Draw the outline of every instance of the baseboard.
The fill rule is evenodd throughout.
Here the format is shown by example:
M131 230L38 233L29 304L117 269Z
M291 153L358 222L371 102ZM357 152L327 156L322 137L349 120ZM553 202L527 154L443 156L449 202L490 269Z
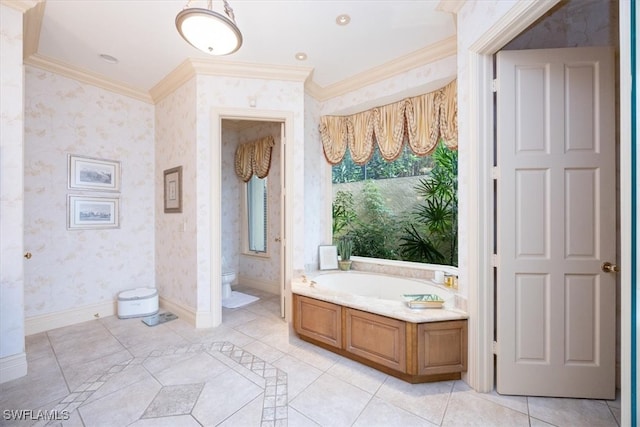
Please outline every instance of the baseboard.
M91 320L103 317L115 315L117 312L117 301L106 301L104 302L47 314L25 318L25 335L27 336L42 332Z
M281 294L280 293L280 286L278 282L270 281L256 278L239 274L237 279L238 285L243 286L247 286L277 295Z
M21 353L1 358L0 359L0 383L4 383L27 375L27 365L26 352Z
M196 313L193 309L182 304L171 300L161 296L159 298L159 304L161 308L171 312L177 315L181 319L194 326L197 324L196 320L197 318Z

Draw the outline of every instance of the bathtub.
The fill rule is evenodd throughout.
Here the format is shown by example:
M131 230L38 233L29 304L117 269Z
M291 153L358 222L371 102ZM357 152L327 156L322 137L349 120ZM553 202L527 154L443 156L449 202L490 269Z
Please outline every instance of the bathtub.
M304 340L412 383L459 379L467 366L467 314L455 308L455 296L450 290L431 281L406 278L354 271L324 273L308 277L300 277L292 282L293 304L293 327L298 336ZM403 294L435 294L445 301L443 308L409 308Z
M431 281L424 281L380 274L362 272L350 271L348 272L338 272L324 273L316 276L312 279L316 282L315 286L319 288L337 292L346 293L370 298L397 301L404 301L403 294L435 294L445 301L451 301L454 295L447 289L442 287Z
M294 280L292 284L292 292L314 298L398 319L416 323L447 320L466 319L468 314L456 308L455 295L451 290L430 280L423 280L406 278L381 274L355 271L345 272L327 272ZM412 309L407 306L404 294L434 294L445 301L443 309Z

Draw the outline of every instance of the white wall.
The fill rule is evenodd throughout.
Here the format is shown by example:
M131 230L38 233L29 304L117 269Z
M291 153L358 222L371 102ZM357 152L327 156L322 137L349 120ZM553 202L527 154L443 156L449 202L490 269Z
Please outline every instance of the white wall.
M542 49L572 47L601 46L617 46L618 31L618 19L617 2L608 0L569 0L549 12L532 26L507 44L503 50Z
M154 195L156 184L154 178L154 130L152 105L32 67L26 67L25 132L25 219L24 242L34 256L25 266L25 314L26 318L61 312L101 303L113 305L119 291L142 286L154 287ZM67 230L67 194L85 194L120 197L120 227L116 229L90 230ZM67 154L121 161L121 191L117 193L68 190Z
M318 246L331 244L331 215L332 195L330 190L331 184L331 169L324 157L318 126L320 122L320 103L312 97L305 95L305 149L304 153L305 189L304 209L305 213L305 259L304 269L308 271L317 270L319 265L318 256Z
M294 153L292 162L294 166L292 187L288 191L288 197L292 198L294 205L301 206L304 202L304 88L301 82L198 75L197 80L197 176L185 183L196 188L197 196L197 265L198 271L197 310L203 312L214 312L211 302L211 273L212 269L211 254L212 242L220 241L221 237L212 235L211 212L214 197L220 197L211 190L211 177L214 154L211 149L212 112L218 109L249 109L249 99L253 98L256 102L256 108L262 111L291 112L293 116L293 135L286 135L288 144L292 144ZM304 213L302 209L296 209L289 221L293 222L293 236L288 236L290 248L294 253L292 269L304 269Z
M226 125L223 119L222 136L222 199L222 214L221 218L222 228L222 254L228 267L233 269L239 276L238 283L242 285L273 285L276 289L279 285L281 246L274 240L281 235L280 225L281 215L280 203L281 189L281 174L280 165L282 148L280 122L253 121L237 129ZM243 209L247 200L243 198L245 185L235 172L235 152L238 145L270 135L274 137L275 145L272 151L271 166L267 179L268 215L267 242L269 257L261 257L242 254L245 225L243 221Z
M197 305L197 266L196 245L197 201L195 183L196 171L196 79L192 78L171 94L155 105L155 176L152 180L155 184L155 236L156 282L160 297L167 301L181 306L190 311L195 312ZM164 171L182 165L182 213L164 213Z
M25 375L27 368L24 343L24 328L23 233L23 130L24 126L23 109L23 101L22 32L22 13L0 4L0 148L2 152L0 159L0 354L0 383Z
M242 181L235 175L235 153L239 140L238 130L225 124L223 119L222 130L221 159L222 163L221 190L221 206L222 210L221 219L221 252L226 264L222 266L223 270L228 267L237 273L239 272L242 230L241 229L241 221Z

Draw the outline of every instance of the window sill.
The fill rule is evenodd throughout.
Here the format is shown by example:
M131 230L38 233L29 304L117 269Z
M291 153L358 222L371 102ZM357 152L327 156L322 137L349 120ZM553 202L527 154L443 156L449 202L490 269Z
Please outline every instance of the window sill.
M406 269L429 271L443 271L448 274L458 275L458 268L454 266L441 265L435 264L429 264L414 262L382 259L356 256L352 256L351 260L357 263L365 265L372 265L385 267L408 268Z
M269 253L255 252L245 252L247 251L243 252L242 251L242 255L252 257L266 259L270 259L271 257Z

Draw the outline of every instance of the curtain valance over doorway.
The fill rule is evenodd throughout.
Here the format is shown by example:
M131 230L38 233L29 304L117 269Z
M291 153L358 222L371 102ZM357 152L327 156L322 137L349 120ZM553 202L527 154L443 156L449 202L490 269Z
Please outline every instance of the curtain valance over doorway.
M245 182L248 182L254 174L259 178L264 178L268 175L270 168L272 149L275 144L274 136L268 136L249 142L241 144L237 147L235 157L235 169L237 176Z
M457 149L457 84L455 79L441 89L422 95L405 99L401 101L347 116L322 116L319 128L325 157L332 166L341 162L348 147L354 163L362 165L368 162L374 151L374 140L376 141L382 157L388 161L394 160L401 154L405 137L411 150L418 156L426 156L434 151L441 138L450 149Z

